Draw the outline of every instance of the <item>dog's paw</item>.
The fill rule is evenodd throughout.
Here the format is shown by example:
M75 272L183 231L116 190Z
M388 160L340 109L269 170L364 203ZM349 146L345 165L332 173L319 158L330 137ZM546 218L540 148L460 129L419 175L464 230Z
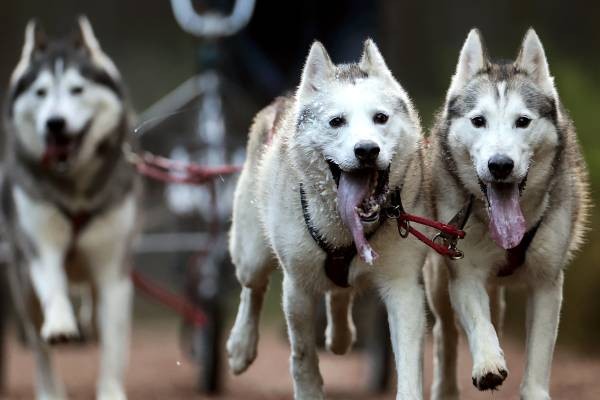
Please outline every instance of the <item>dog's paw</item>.
M460 400L460 396L457 394L453 394L455 395L444 395L436 396L432 395L431 398L431 400Z
M310 392L306 394L305 393L301 393L295 396L295 399L300 400L324 400L325 398L323 394L319 392Z
M228 360L231 371L236 375L243 373L252 363L255 359L257 354L257 349L258 335L250 330L232 330L232 331L226 345L228 356Z
M54 302L45 310L44 321L41 331L41 336L44 341L50 344L58 344L80 340L80 335L76 320L72 309L66 300L59 300Z
M36 397L36 400L66 400L66 397L63 395L52 394L44 393L38 393Z
M458 389L451 390L446 392L437 390L434 388L432 388L431 396L431 400L457 400L461 399L459 394Z
M123 388L121 384L112 384L110 385L103 385L98 388L96 398L98 400L127 400L127 397Z
M525 386L521 388L520 399L523 400L550 400L551 398L546 388Z
M504 381L508 377L508 372L505 366L493 366L495 367L475 370L472 376L472 381L474 386L481 391L490 390L494 390L498 388Z

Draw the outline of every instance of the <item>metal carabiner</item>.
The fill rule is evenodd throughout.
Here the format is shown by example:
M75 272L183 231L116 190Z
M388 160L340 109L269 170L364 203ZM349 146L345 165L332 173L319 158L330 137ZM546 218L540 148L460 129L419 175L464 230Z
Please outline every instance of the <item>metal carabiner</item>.
M410 232L410 225L409 221L405 220L398 219L398 230L400 237L404 239L408 237Z
M464 258L464 253L460 250L454 247L450 249L455 253L451 255L450 254L450 259L455 260L459 260Z
M446 248L449 252L448 257L453 260L459 260L464 258L464 253L456 247L457 245L457 238L450 238L445 234L443 232L439 232L434 236L432 240L433 242Z

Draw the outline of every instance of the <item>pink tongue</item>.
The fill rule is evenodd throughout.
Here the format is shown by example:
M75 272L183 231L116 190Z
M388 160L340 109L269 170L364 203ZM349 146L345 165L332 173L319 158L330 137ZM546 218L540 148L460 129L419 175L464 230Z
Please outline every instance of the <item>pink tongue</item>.
M75 142L73 141L65 145L61 145L49 144L46 146L46 150L42 158L42 163L52 163L58 160L67 158L71 152L75 150Z
M488 184L487 189L487 194L490 205L489 209L490 219L489 229L492 239L501 247L505 249L510 249L519 245L526 231L526 222L520 207L519 200L519 191L518 184Z
M356 209L363 201L369 193L371 180L375 175L370 170L350 173L342 172L340 177L337 196L338 208L342 221L349 229L352 235L359 256L367 263L371 265L378 255L372 248L366 239L361 221Z

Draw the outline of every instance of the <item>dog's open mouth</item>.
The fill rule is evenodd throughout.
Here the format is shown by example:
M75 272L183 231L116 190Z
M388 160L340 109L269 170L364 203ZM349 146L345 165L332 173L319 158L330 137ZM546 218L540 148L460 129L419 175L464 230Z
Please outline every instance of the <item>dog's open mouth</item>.
M60 133L54 134L48 134L46 137L46 142L45 151L41 162L46 165L56 165L60 168L63 168L68 165L77 153L80 147L84 137L90 128L93 120L89 120L80 131L73 134Z
M485 183L480 181L480 185L485 196L488 202L488 211L490 219L489 228L491 238L501 247L505 249L510 249L519 245L526 231L526 222L520 204L520 196L525 184L525 179L521 182L495 182Z
M77 151L81 142L81 135L78 135L71 137L64 135L49 135L46 140L46 146L43 158L44 163L51 164L64 164L68 162Z
M338 165L331 161L328 161L334 180L338 187L337 193L338 211L344 224L348 227L353 237L358 253L363 260L371 265L378 256L370 246L365 236L363 225L373 223L379 220L380 213L388 192L389 168L385 170L379 170L375 168L364 168L348 171L341 170Z

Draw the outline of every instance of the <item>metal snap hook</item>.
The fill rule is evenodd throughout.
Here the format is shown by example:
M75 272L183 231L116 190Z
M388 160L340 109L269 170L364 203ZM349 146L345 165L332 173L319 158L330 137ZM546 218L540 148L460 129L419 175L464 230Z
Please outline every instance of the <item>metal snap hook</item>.
M408 237L410 230L410 225L409 221L404 220L402 221L398 220L398 229L400 237L404 239Z
M449 252L447 255L450 259L455 260L459 260L464 258L464 253L460 250L456 248L457 240L449 238L441 232L435 235L432 240L433 242L446 248Z
M449 257L453 260L459 260L464 258L464 254L461 250L454 248L453 247L454 254L453 254Z

